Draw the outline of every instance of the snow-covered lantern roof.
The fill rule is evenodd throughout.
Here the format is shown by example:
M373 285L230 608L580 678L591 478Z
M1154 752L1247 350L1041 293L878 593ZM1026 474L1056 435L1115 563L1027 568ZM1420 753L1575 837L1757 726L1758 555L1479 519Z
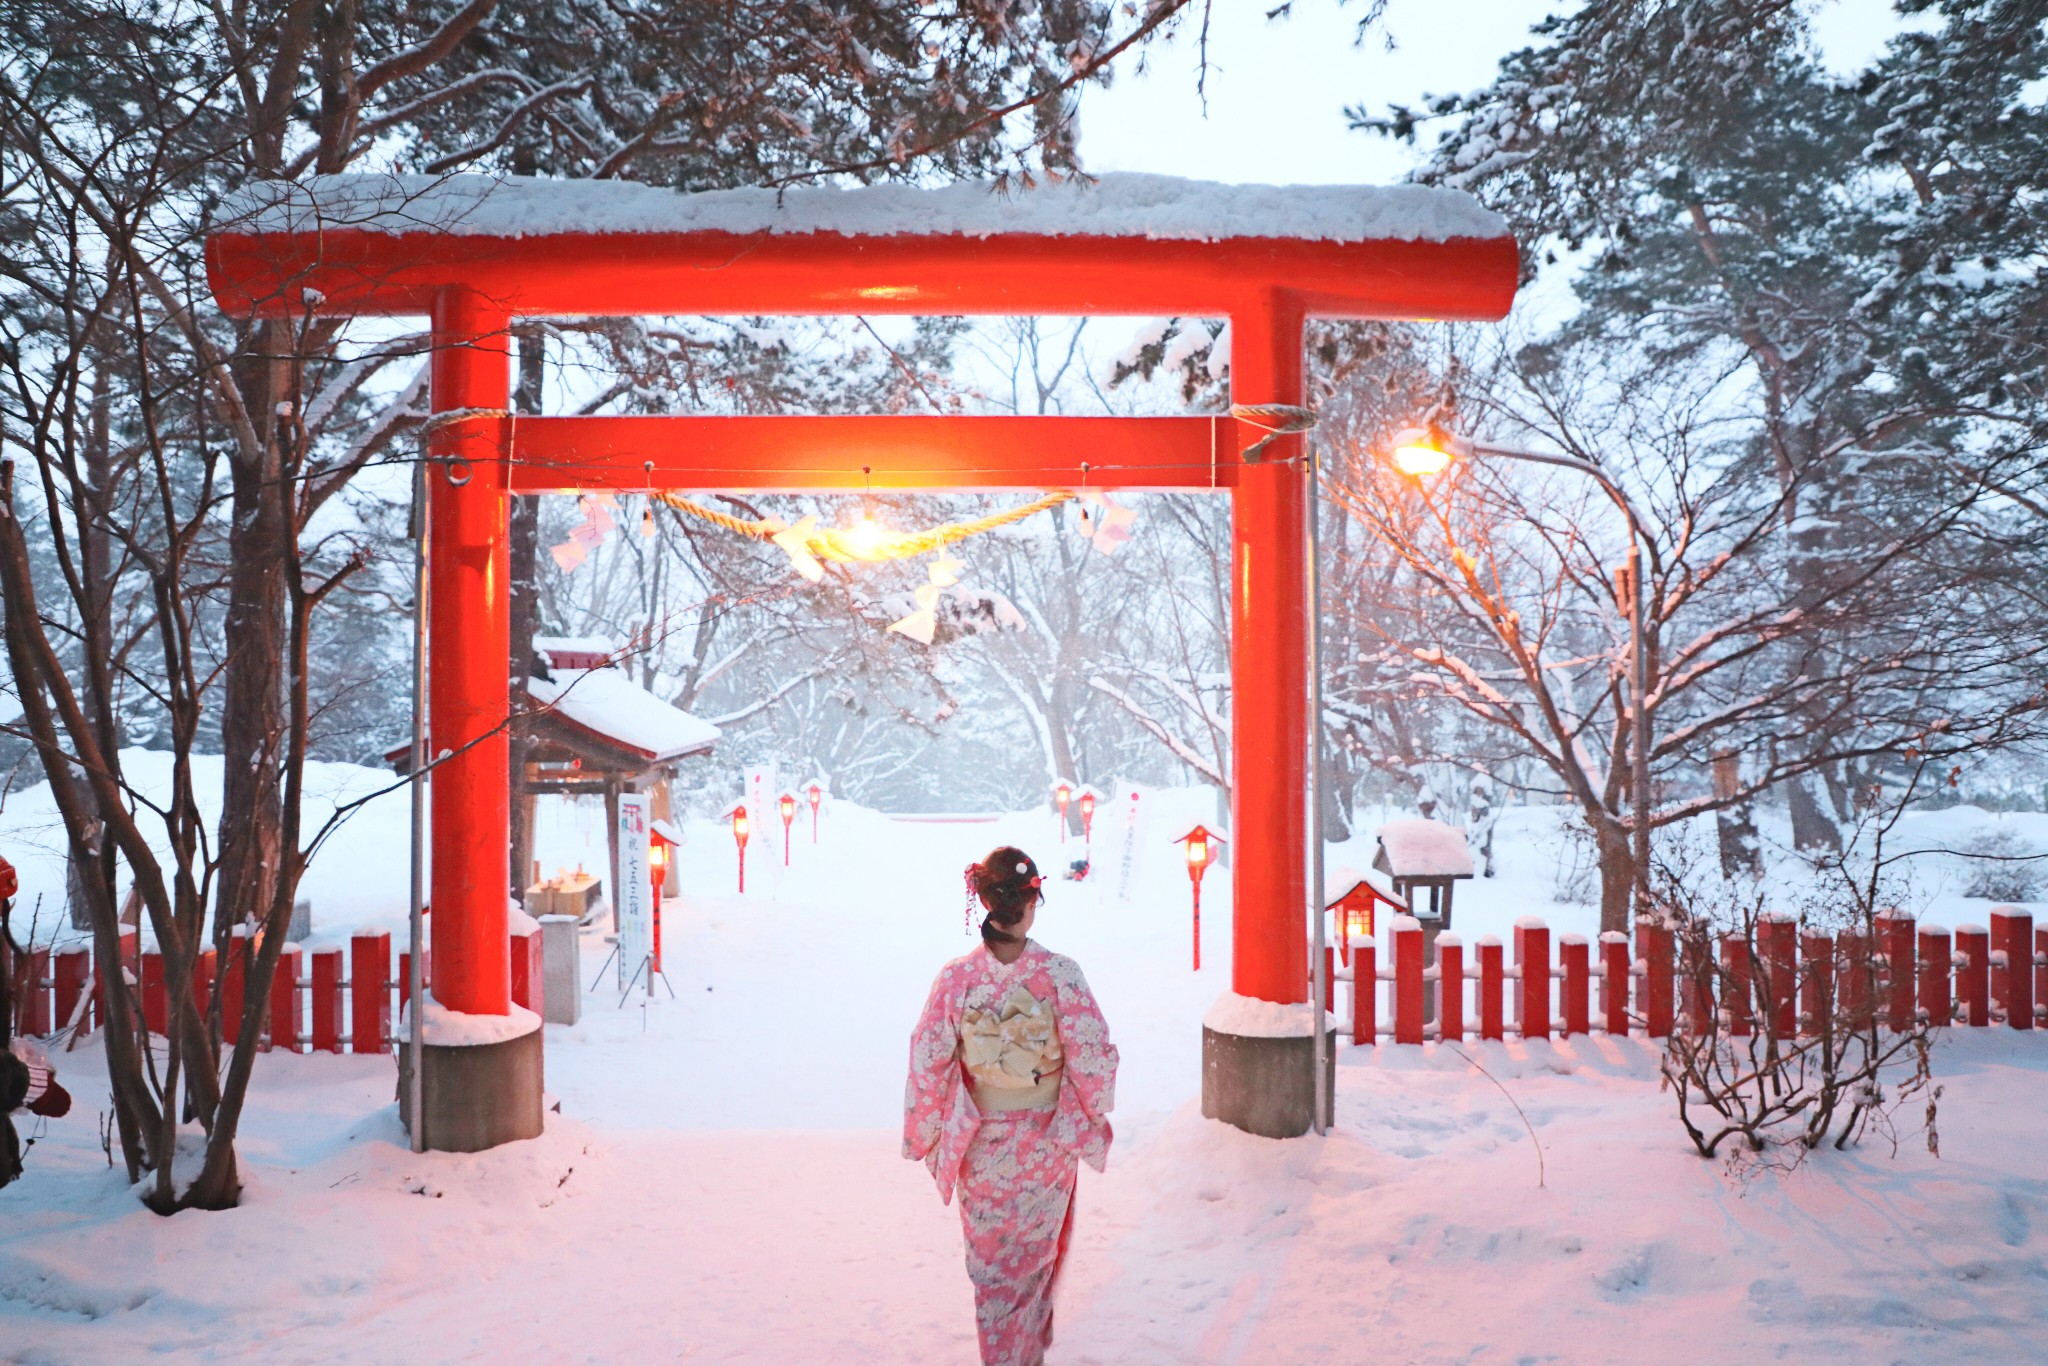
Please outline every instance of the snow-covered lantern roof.
M1407 818L1386 822L1377 833L1379 847L1372 866L1387 876L1396 893L1419 919L1440 921L1442 929L1450 928L1453 883L1474 877L1474 864L1465 840L1464 828L1425 818ZM1428 910L1416 903L1415 890L1428 889Z
M584 670L604 667L612 663L615 647L609 639L602 637L536 636L533 641L535 652L545 659L550 669Z

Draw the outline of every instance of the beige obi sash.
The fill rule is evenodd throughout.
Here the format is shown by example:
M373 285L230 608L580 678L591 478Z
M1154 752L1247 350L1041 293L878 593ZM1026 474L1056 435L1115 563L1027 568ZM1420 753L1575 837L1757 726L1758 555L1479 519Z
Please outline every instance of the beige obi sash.
M1041 1002L1018 984L992 1009L969 1009L962 1017L961 1054L973 1099L982 1113L1051 1108L1057 1104L1063 1063L1063 1052L1051 1002Z

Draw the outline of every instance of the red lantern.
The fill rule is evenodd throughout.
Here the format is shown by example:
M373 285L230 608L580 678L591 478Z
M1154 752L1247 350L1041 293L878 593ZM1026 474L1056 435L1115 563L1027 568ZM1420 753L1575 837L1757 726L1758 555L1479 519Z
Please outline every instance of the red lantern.
M1084 825L1084 844L1092 853L1092 820L1097 800L1096 794L1092 790L1084 789L1078 801Z
M1203 875L1216 858L1216 845L1224 840L1223 836L1198 825L1174 842L1182 844L1191 883L1193 910L1193 969L1200 971L1200 888Z
M1073 793L1072 786L1063 780L1055 785L1054 791L1060 818L1059 825L1061 843L1065 842L1067 831L1067 814Z
M808 801L813 819L813 841L815 846L818 839L818 815L823 794L821 786L818 782L812 782L808 788Z
M785 831L785 868L790 865L790 831L797 805L797 798L792 794L786 792L779 798L779 808Z
M749 839L750 825L748 815L744 803L735 807L730 814L733 835L738 855L738 892L744 895L745 869L745 850Z
M652 971L661 971L662 905L667 872L671 861L670 849L679 843L679 833L668 821L658 819L650 823L650 840L649 863L653 895L652 938Z

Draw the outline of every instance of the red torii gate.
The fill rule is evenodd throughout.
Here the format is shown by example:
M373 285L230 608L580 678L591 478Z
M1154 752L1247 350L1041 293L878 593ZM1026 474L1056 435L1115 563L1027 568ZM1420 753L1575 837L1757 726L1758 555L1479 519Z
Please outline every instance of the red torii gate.
M434 774L431 803L434 997L454 1012L506 1016L511 1003L507 928L508 494L614 490L901 488L1227 490L1233 501L1232 599L1234 991L1275 1003L1306 1001L1308 685L1305 468L1298 436L1275 439L1254 464L1239 455L1267 433L1219 418L797 417L510 417L509 328L517 317L679 314L1178 315L1228 318L1234 403L1302 404L1305 318L1494 320L1506 314L1517 284L1517 248L1500 221L1459 194L1425 189L1227 187L1133 176L1039 189L1005 200L983 186L683 194L618 183L364 177L274 187L207 245L210 282L221 308L237 316L428 315L432 325L431 408L438 414L430 492L429 714L434 752L461 751ZM429 1088L515 1087L521 1118L484 1120L468 1147L539 1131L539 1041L527 1069L427 1070ZM1209 1111L1258 1130L1272 1125L1225 1102ZM1213 1056L1205 1067L1205 1106L1217 1084Z

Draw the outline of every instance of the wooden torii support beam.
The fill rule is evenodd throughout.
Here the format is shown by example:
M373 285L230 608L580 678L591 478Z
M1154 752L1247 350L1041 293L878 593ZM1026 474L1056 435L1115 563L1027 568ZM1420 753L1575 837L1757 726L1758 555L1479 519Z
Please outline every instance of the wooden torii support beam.
M1002 196L985 185L685 193L622 183L348 176L255 188L206 247L217 302L234 315L420 315L432 320L432 409L460 417L437 427L431 488L430 714L436 750L469 748L438 774L432 809L435 994L446 1007L479 1015L509 1010L506 915L507 493L598 489L1068 488L1217 489L1233 498L1233 989L1279 1004L1305 1001L1308 718L1306 528L1308 484L1299 436L1274 440L1256 465L1240 455L1267 433L1215 418L509 417L509 328L517 317L668 314L1166 315L1228 318L1233 403L1303 404L1302 330L1306 318L1489 320L1504 316L1517 287L1518 251L1503 222L1461 194L1412 186L1275 189L1113 175Z

